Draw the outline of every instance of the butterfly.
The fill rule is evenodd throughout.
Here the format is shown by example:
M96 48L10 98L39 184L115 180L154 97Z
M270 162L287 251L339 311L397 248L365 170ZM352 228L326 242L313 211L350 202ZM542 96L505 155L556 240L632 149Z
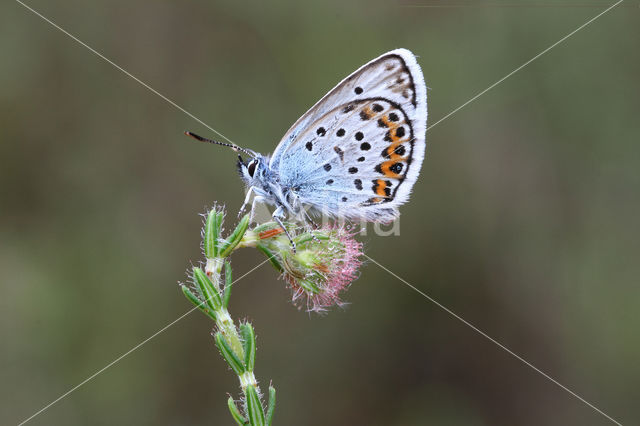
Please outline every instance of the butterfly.
M407 49L395 49L368 62L342 81L298 119L286 133L270 157L236 145L207 139L189 132L184 132L198 140L230 147L239 153L238 170L248 189L242 212L254 194L251 212L258 202L274 205L273 219L286 231L282 221L291 216L313 223L305 208L337 218L370 222L391 222L399 216L398 207L408 201L411 190L418 177L425 152L425 138L427 117L426 88L423 75L415 56ZM249 157L245 162L240 153Z

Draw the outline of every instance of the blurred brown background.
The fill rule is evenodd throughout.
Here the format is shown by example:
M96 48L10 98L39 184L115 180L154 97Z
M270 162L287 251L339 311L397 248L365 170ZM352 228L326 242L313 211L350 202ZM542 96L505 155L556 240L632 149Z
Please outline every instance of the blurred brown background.
M400 237L365 237L367 253L624 424L639 424L640 354L639 132L640 10L636 1L627 1L428 132L427 156L411 202L402 209ZM15 425L191 308L176 285L192 262L200 261L200 213L217 200L226 203L233 217L244 197L231 152L191 141L182 135L184 129L215 135L18 4L9 0L0 6L0 285L0 423ZM105 1L60 1L28 0L28 4L242 146L268 153L296 118L348 73L386 50L404 46L418 55L429 87L429 123L433 123L613 3L600 1L527 2L325 2ZM371 263L345 296L350 306L321 317L297 311L289 302L289 292L267 265L236 285L230 306L234 317L252 319L258 336L257 377L266 386L272 379L278 391L276 425L606 425L608 420ZM227 392L238 394L237 380L222 361L209 334L213 323L194 312L31 421L32 425L231 425L226 405ZM264 259L256 250L234 256L237 277ZM407 4L447 6L414 9Z

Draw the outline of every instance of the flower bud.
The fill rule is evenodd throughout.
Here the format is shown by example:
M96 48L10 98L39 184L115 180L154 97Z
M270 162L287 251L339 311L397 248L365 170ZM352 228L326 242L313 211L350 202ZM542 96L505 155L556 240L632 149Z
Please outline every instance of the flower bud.
M270 258L272 264L283 274L283 278L293 290L293 302L300 307L305 306L308 311L321 312L334 305L343 305L339 295L357 278L357 272L361 263L362 245L354 239L354 234L344 227L332 226L326 226L318 230L312 231L304 231L293 238L298 248L296 252L293 251L291 245L286 236L269 230L261 231L262 236L269 232L269 238L261 238L257 247ZM296 229L290 229L290 233L295 233Z

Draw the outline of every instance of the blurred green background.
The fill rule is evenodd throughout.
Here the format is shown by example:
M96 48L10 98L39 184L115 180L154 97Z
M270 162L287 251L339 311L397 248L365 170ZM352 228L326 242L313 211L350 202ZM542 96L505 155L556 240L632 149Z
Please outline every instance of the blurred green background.
M402 208L400 237L365 237L366 253L623 423L639 424L640 355L639 216L640 9L637 2L627 1L428 132L426 159L410 203ZM185 128L214 138L214 134L17 3L9 1L0 5L0 285L0 424L17 424L190 309L176 284L192 262L200 261L200 213L217 201L227 203L232 218L244 196L231 152L191 141L181 134ZM524 2L274 2L29 0L28 4L240 145L270 153L289 126L339 80L370 59L392 48L406 47L419 56L429 90L429 123L436 121L613 3L601 1ZM369 263L346 295L349 307L322 317L297 311L289 301L289 291L267 265L236 285L230 313L253 321L258 337L257 376L264 386L272 379L278 390L277 425L596 425L612 423L375 265ZM231 424L225 393L239 393L237 380L222 361L209 334L213 323L193 312L31 421L32 425L180 425ZM264 259L249 249L233 257L237 277ZM416 8L409 4L451 6Z

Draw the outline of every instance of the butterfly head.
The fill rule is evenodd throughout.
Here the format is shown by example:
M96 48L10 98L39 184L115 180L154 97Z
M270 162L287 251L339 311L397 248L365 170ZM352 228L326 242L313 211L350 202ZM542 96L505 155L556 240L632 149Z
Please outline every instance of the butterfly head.
M268 170L268 158L260 154L256 154L256 155L248 159L246 163L240 155L238 155L237 169L241 177L248 186L262 186L258 183L264 182L265 176Z

